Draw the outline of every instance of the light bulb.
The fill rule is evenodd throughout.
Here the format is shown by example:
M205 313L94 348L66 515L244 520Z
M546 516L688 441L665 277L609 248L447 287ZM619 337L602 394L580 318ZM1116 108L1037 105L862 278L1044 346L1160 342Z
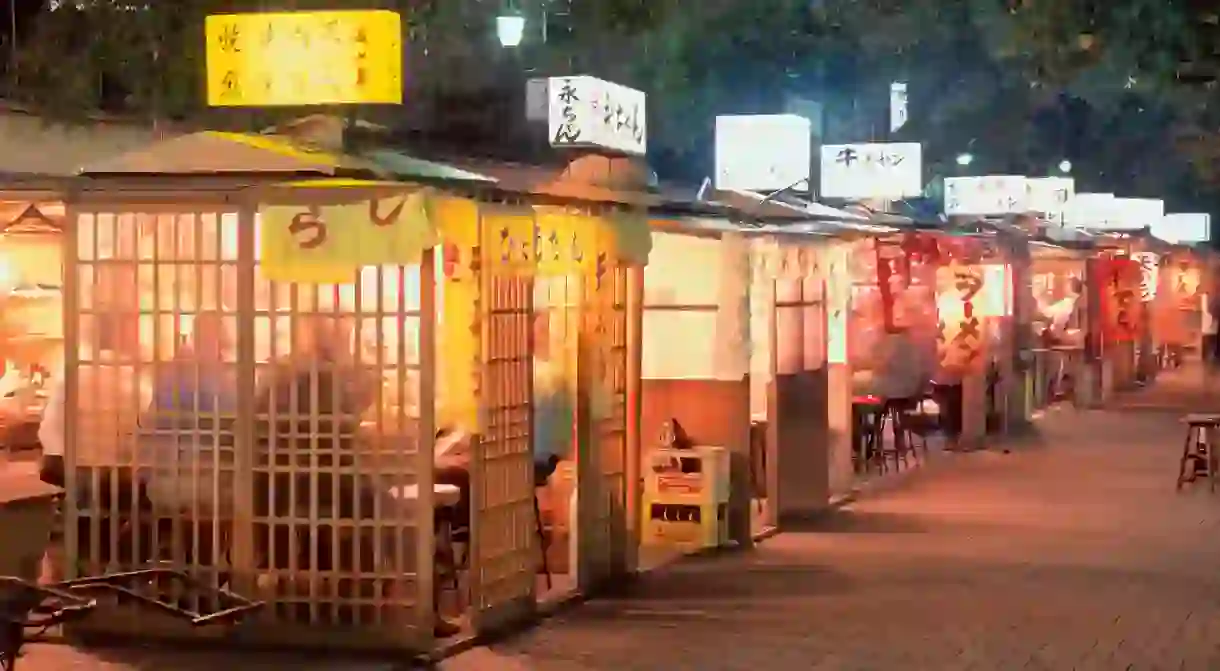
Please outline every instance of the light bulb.
M515 47L521 44L523 38L526 20L523 16L511 14L507 14L496 17L496 30L498 39L503 47Z

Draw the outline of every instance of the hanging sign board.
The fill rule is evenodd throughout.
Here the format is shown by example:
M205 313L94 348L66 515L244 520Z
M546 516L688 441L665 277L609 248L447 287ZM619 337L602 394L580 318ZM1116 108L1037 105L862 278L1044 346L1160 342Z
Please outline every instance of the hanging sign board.
M424 189L404 195L333 206L301 205L267 205L259 211L260 269L265 278L274 281L326 284L354 282L358 269L364 266L391 265L407 265L420 262L423 251L439 243L439 235L429 215L430 195Z
M984 288L985 282L983 267L978 264L967 264L955 260L937 269L936 280L937 285L938 331L938 351L940 366L943 370L964 373L978 370L983 361L984 339L984 324L975 304Z
M1210 214L1204 213L1171 213L1166 215L1158 222L1154 222L1152 226L1152 234L1156 237L1171 243L1183 243L1187 244L1210 241L1211 237L1210 232L1211 227Z
M224 107L302 106L328 104L402 104L403 75L402 30L398 13L387 10L361 10L210 15L205 20L208 105Z
M645 155L647 147L645 94L640 91L589 76L551 77L547 84L547 109L550 143L552 147L596 148L636 155Z
M1108 228L1112 219L1115 199L1113 195L1108 193L1077 193L1069 202L1068 208L1065 212L1065 225L1077 228Z
M812 165L812 125L808 118L792 114L770 115L724 115L716 117L715 138L715 188L719 190L774 191L802 186L807 187Z
M1202 276L1201 269L1187 259L1181 259L1171 265L1168 270L1171 274L1167 284L1171 291L1173 296L1170 303L1180 310L1193 310L1198 306Z
M882 143L878 144L854 144L822 145L820 154L821 196L825 197L857 200L868 199L902 199L922 195L923 189L921 162L921 145L917 143Z
M1159 226L1164 217L1164 201L1159 199L1127 198L1115 198L1108 228L1127 230L1137 230L1154 226Z
M946 215L974 215L978 216L1015 214L1029 211L1027 179L1023 176L994 175L990 176L944 178L944 210Z
M1075 186L1074 179L1069 177L1045 177L1043 178L1027 178L1026 183L1028 191L1028 211L1043 214L1048 221L1063 225L1068 207L1075 195Z
M1139 283L1141 279L1138 265L1133 259L1125 258L1104 259L1098 266L1102 275L1103 299L1103 334L1106 340L1112 342L1129 342L1138 338L1140 319Z

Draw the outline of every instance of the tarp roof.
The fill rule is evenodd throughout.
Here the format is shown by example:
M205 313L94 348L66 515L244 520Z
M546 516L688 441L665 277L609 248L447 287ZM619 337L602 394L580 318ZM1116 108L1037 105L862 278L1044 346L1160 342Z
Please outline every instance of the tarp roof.
M255 176L278 180L306 178L347 178L351 179L448 181L509 192L588 201L647 204L657 199L649 193L615 188L615 179L600 180L588 179L615 174L614 164L623 160L600 157L581 157L564 166L535 166L473 159L436 161L427 159L384 145L343 153L312 146L296 138L271 134L262 135L204 131L168 140L85 167L80 174L86 178L139 177L194 177Z

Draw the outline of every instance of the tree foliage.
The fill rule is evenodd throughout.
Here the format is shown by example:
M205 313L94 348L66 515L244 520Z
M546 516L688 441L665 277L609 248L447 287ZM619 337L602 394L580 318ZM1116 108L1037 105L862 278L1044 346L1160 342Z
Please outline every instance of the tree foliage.
M455 89L522 85L524 77L585 72L635 86L649 92L650 144L666 172L699 178L710 170L714 115L781 111L790 95L819 102L826 113L826 141L890 139L886 117L890 81L909 83L911 122L892 138L922 141L930 175L953 174L955 154L970 150L978 160L971 169L1040 175L1066 157L1074 162L1083 187L1150 194L1195 190L1193 179L1220 180L1220 150L1212 140L1220 112L1206 89L1184 85L1176 75L1182 61L1196 61L1212 46L1198 0L835 0L559 0L517 3L536 27L525 45L510 57L494 43L493 19L501 4L467 0L300 0L274 3L274 8L390 7L401 11L408 27L410 106L443 99ZM199 118L203 113L203 17L210 13L270 8L267 0L111 0L84 0L42 12L21 38L21 94L61 118L100 107L164 118Z

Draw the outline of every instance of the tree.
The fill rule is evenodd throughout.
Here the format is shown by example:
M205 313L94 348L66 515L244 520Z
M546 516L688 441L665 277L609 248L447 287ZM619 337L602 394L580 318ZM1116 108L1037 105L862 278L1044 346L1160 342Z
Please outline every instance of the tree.
M1082 188L1151 195L1177 193L1198 197L1197 178L1220 180L1220 143L1212 141L1220 109L1197 87L1185 86L1176 74L1180 62L1197 60L1209 39L1193 0L1121 0L1110 5L1082 0L725 0L596 0L523 4L533 26L546 26L514 52L498 48L492 26L499 4L465 0L385 0L377 6L396 8L406 19L408 34L408 109L429 112L409 125L435 129L440 124L485 127L479 138L493 137L506 121L482 110L487 90L523 89L525 77L583 72L631 85L649 92L651 158L663 174L697 180L710 173L714 118L717 114L781 112L789 95L815 99L827 109L826 141L915 140L923 143L928 176L954 175L956 154L969 150L977 157L971 170L1044 174L1065 157L1073 160ZM203 19L207 14L270 6L257 0L163 0L134 11L125 0L88 0L41 13L22 51L23 96L63 117L94 108L112 108L159 118L204 118L209 125L263 123L249 115L209 114L203 104ZM885 117L891 81L908 82L912 119L891 138ZM370 7L368 0L300 0L275 7Z

